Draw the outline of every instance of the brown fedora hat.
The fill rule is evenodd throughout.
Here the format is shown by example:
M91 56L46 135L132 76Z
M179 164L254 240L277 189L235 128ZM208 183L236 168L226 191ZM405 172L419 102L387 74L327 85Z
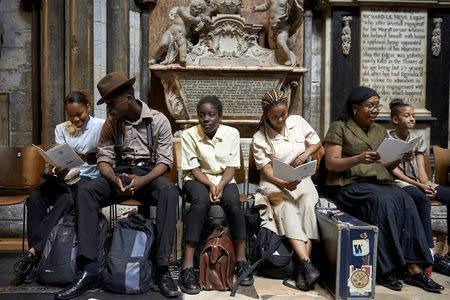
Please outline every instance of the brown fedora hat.
M105 99L112 95L117 90L128 85L133 85L135 81L135 77L128 79L123 73L119 72L111 72L103 77L97 84L97 88L102 98L98 100L97 105L100 105L104 103Z

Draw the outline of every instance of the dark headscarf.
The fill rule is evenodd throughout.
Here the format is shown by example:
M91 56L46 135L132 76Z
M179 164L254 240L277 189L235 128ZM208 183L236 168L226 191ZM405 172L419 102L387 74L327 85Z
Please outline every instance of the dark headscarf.
M341 118L341 119L346 120L353 118L353 104L357 104L361 103L370 98L374 96L378 96L379 97L378 93L374 90L370 88L363 86L358 86L354 88L353 88L348 97L345 106L343 114Z

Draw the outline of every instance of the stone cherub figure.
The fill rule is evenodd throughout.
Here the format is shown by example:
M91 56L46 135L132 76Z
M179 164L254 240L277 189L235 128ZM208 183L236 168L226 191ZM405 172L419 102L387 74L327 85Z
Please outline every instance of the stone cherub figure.
M285 65L295 65L296 62L294 53L289 48L289 37L295 33L303 21L303 6L304 0L268 0L264 3L253 7L253 12L269 11L269 20L267 26L269 47L272 49L280 49L286 58L284 62Z
M191 0L189 6L175 6L170 10L169 17L173 22L163 35L158 44L150 64L157 64L155 63L167 64L174 63L178 55L178 62L181 64L185 64L188 47L192 47L192 45L187 38L188 33L193 30L197 32L201 30L209 20L209 17L204 14L206 10L206 4L204 0Z

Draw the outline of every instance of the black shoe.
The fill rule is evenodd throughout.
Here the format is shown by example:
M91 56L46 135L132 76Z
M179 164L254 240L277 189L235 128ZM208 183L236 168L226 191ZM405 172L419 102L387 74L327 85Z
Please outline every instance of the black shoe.
M180 273L180 274L178 282L179 285L181 290L185 293L190 294L198 294L200 291L200 287L197 281L195 276L193 267L192 267L184 269Z
M40 259L40 257L35 255L28 251L22 255L16 262L13 267L13 270L15 274L19 277L23 279L30 271L32 269L33 265L37 265Z
M157 278L157 282L159 289L160 293L165 297L169 298L173 297L177 297L179 295L178 288L175 282L171 277L168 268L166 270L160 271L158 273Z
M248 265L247 261L239 261L236 263L235 272L236 276L239 278L243 273L249 269L249 265ZM249 286L253 285L254 281L254 279L252 273L249 273L240 283L241 286Z
M411 275L406 278L405 279L405 283L406 283L420 287L427 291L432 292L439 293L444 290L444 287L440 285L433 280L429 277L422 271L416 274L412 275Z
M384 274L382 275L378 275L376 279L377 283L386 287L392 290L399 291L403 288L403 284L394 276L390 274Z
M306 285L314 287L315 282L318 278L320 276L320 272L318 268L312 264L313 263L309 260L301 260L300 263L300 267L305 275Z
M74 284L59 292L55 295L55 299L70 299L75 297L80 296L89 290L98 287L99 283L100 274L90 274L84 270L77 279Z
M37 271L39 263L34 263L31 267L31 268L27 274L22 279L24 283L31 283L35 281L37 276Z
M434 261L433 270L436 272L443 274L447 276L450 276L450 261L449 261L445 258L442 256L438 254L434 254Z
M312 290L314 287L314 285L311 285L313 286L307 284L306 281L304 272L302 268L299 268L295 283L296 283L296 287L301 290L306 291Z

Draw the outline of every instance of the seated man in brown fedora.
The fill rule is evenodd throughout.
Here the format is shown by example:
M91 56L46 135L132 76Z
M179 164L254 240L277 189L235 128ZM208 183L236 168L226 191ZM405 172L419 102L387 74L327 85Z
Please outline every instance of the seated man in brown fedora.
M97 261L99 237L91 228L96 228L98 219L97 214L100 208L131 198L136 199L147 205L157 205L155 250L156 278L161 294L167 297L174 297L178 295L178 287L169 274L169 260L173 244L176 227L176 210L179 194L175 185L162 175L172 167L172 136L170 123L162 113L151 109L143 102L135 98L133 85L135 78L129 79L119 72L114 72L107 75L99 81L97 87L102 97L96 104L106 103L109 117L103 126L98 147L97 161L102 177L92 180L79 190L75 200L77 213L78 245L78 258L83 269L77 281L71 286L55 295L57 299L67 299L75 297L98 285L100 274L100 267Z

